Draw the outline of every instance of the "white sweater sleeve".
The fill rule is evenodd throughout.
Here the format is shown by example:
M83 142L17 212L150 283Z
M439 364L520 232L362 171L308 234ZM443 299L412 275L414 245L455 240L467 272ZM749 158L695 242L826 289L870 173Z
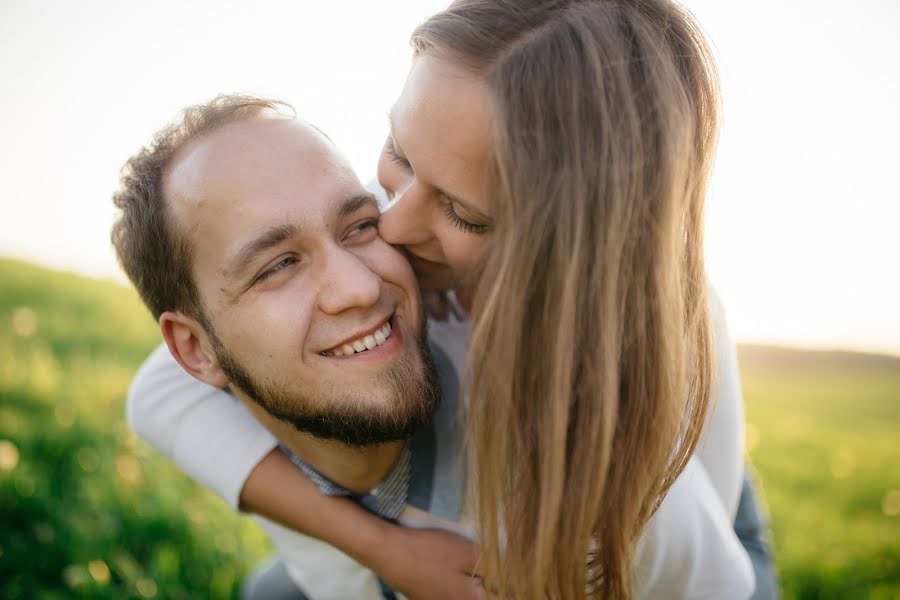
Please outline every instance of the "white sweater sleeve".
M658 510L647 525L636 549L635 589L637 598L659 600L718 600L723 598L742 600L750 597L755 587L754 573L750 559L734 532L731 518L726 514L705 470L696 458L692 457L685 469L673 485Z
M128 422L138 435L170 459L190 477L218 494L233 507L237 509L241 490L251 471L277 445L277 441L232 395L197 380L182 370L164 343L152 353L138 371L129 391L126 410Z
M696 452L709 477L710 481L732 522L736 516L741 489L744 469L744 416L740 377L738 369L736 347L730 335L723 306L715 291L710 286L710 313L712 324L716 370L709 416Z

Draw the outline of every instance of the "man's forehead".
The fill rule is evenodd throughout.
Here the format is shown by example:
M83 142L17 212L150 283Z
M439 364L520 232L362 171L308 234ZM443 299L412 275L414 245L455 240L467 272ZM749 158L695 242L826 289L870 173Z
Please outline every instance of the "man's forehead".
M300 120L279 116L264 117L260 116L223 126L188 143L177 152L170 162L165 179L166 195L173 203L199 201L220 186L233 186L247 183L239 180L241 176L257 177L276 174L280 165L319 160L334 153L334 149L319 131Z
M301 121L281 118L233 124L216 131L186 147L172 164L168 177L166 195L174 225L193 247L195 266L199 280L230 272L229 266L244 247L254 246L256 238L270 239L273 231L282 231L289 227L293 233L277 239L292 238L299 232L326 231L322 228L339 213L346 199L366 192L352 170L322 133Z
M175 226L193 234L222 222L237 226L232 216L250 220L278 212L280 217L303 212L316 217L326 209L323 203L345 194L347 189L361 187L352 169L324 135L304 122L286 118L267 118L228 125L191 144L171 163L164 193Z

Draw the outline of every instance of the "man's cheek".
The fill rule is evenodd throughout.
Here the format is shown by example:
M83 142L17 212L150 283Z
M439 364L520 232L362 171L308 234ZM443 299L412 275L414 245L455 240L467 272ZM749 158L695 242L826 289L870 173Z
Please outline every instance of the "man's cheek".
M398 250L379 237L378 236L366 250L358 255L364 264L373 272L377 274L384 280L400 284L410 280L415 281L412 269L408 262Z

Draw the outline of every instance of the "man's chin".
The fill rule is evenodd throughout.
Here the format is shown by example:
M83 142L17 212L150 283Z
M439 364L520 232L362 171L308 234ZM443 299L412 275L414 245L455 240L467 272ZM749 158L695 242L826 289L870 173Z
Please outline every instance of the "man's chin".
M370 419L361 415L356 417L346 415L341 417L330 415L309 415L284 419L298 431L325 441L338 442L348 446L364 448L408 439L430 420L430 416L411 419L396 423L374 422Z
M217 353L220 365L235 387L273 417L292 426L299 431L324 440L336 441L350 446L365 447L409 438L419 429L428 424L440 401L440 391L436 372L429 352L422 340L410 332L404 331L409 343L400 356L390 362L390 367L366 381L340 381L337 387L327 391L312 386L282 385L253 376L233 355L220 348Z

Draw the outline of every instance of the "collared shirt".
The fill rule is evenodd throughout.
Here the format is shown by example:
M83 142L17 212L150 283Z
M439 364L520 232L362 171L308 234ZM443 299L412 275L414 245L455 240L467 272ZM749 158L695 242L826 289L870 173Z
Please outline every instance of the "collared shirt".
M441 403L430 422L411 437L388 474L369 493L361 494L352 491L331 480L294 454L283 443L278 446L324 495L346 497L356 502L369 511L383 518L410 526L401 515L410 516L417 509L422 512L417 518L429 515L438 519L418 526L442 527L460 520L464 474L459 461L461 437L458 420L458 400L460 392L457 367L445 351L430 339L429 346L441 386ZM287 562L286 567L300 586L314 598L328 585L315 585L311 577L303 577L297 569L299 563ZM372 573L376 589L383 600L394 600L401 597L376 574ZM261 522L275 543L286 538L269 523ZM320 542L308 539L304 555L307 560L311 558ZM292 532L290 537L296 540L302 539ZM335 575L334 580L340 582L340 576ZM343 589L350 589L353 585L346 585ZM326 591L321 597L330 597Z
M411 451L407 443L391 470L379 484L366 494L360 494L344 487L323 475L297 456L283 444L279 444L281 449L302 472L314 483L321 493L327 496L336 496L347 497L371 512L388 520L396 521L406 505L410 477ZM397 593L379 575L378 582L383 600L397 600Z
M317 471L310 465L298 457L282 444L281 449L291 460L317 487L321 493L327 496L340 496L350 498L374 514L393 521L400 515L406 504L410 481L411 451L409 445L405 446L391 470L383 480L367 494L360 494L346 488L334 482Z

